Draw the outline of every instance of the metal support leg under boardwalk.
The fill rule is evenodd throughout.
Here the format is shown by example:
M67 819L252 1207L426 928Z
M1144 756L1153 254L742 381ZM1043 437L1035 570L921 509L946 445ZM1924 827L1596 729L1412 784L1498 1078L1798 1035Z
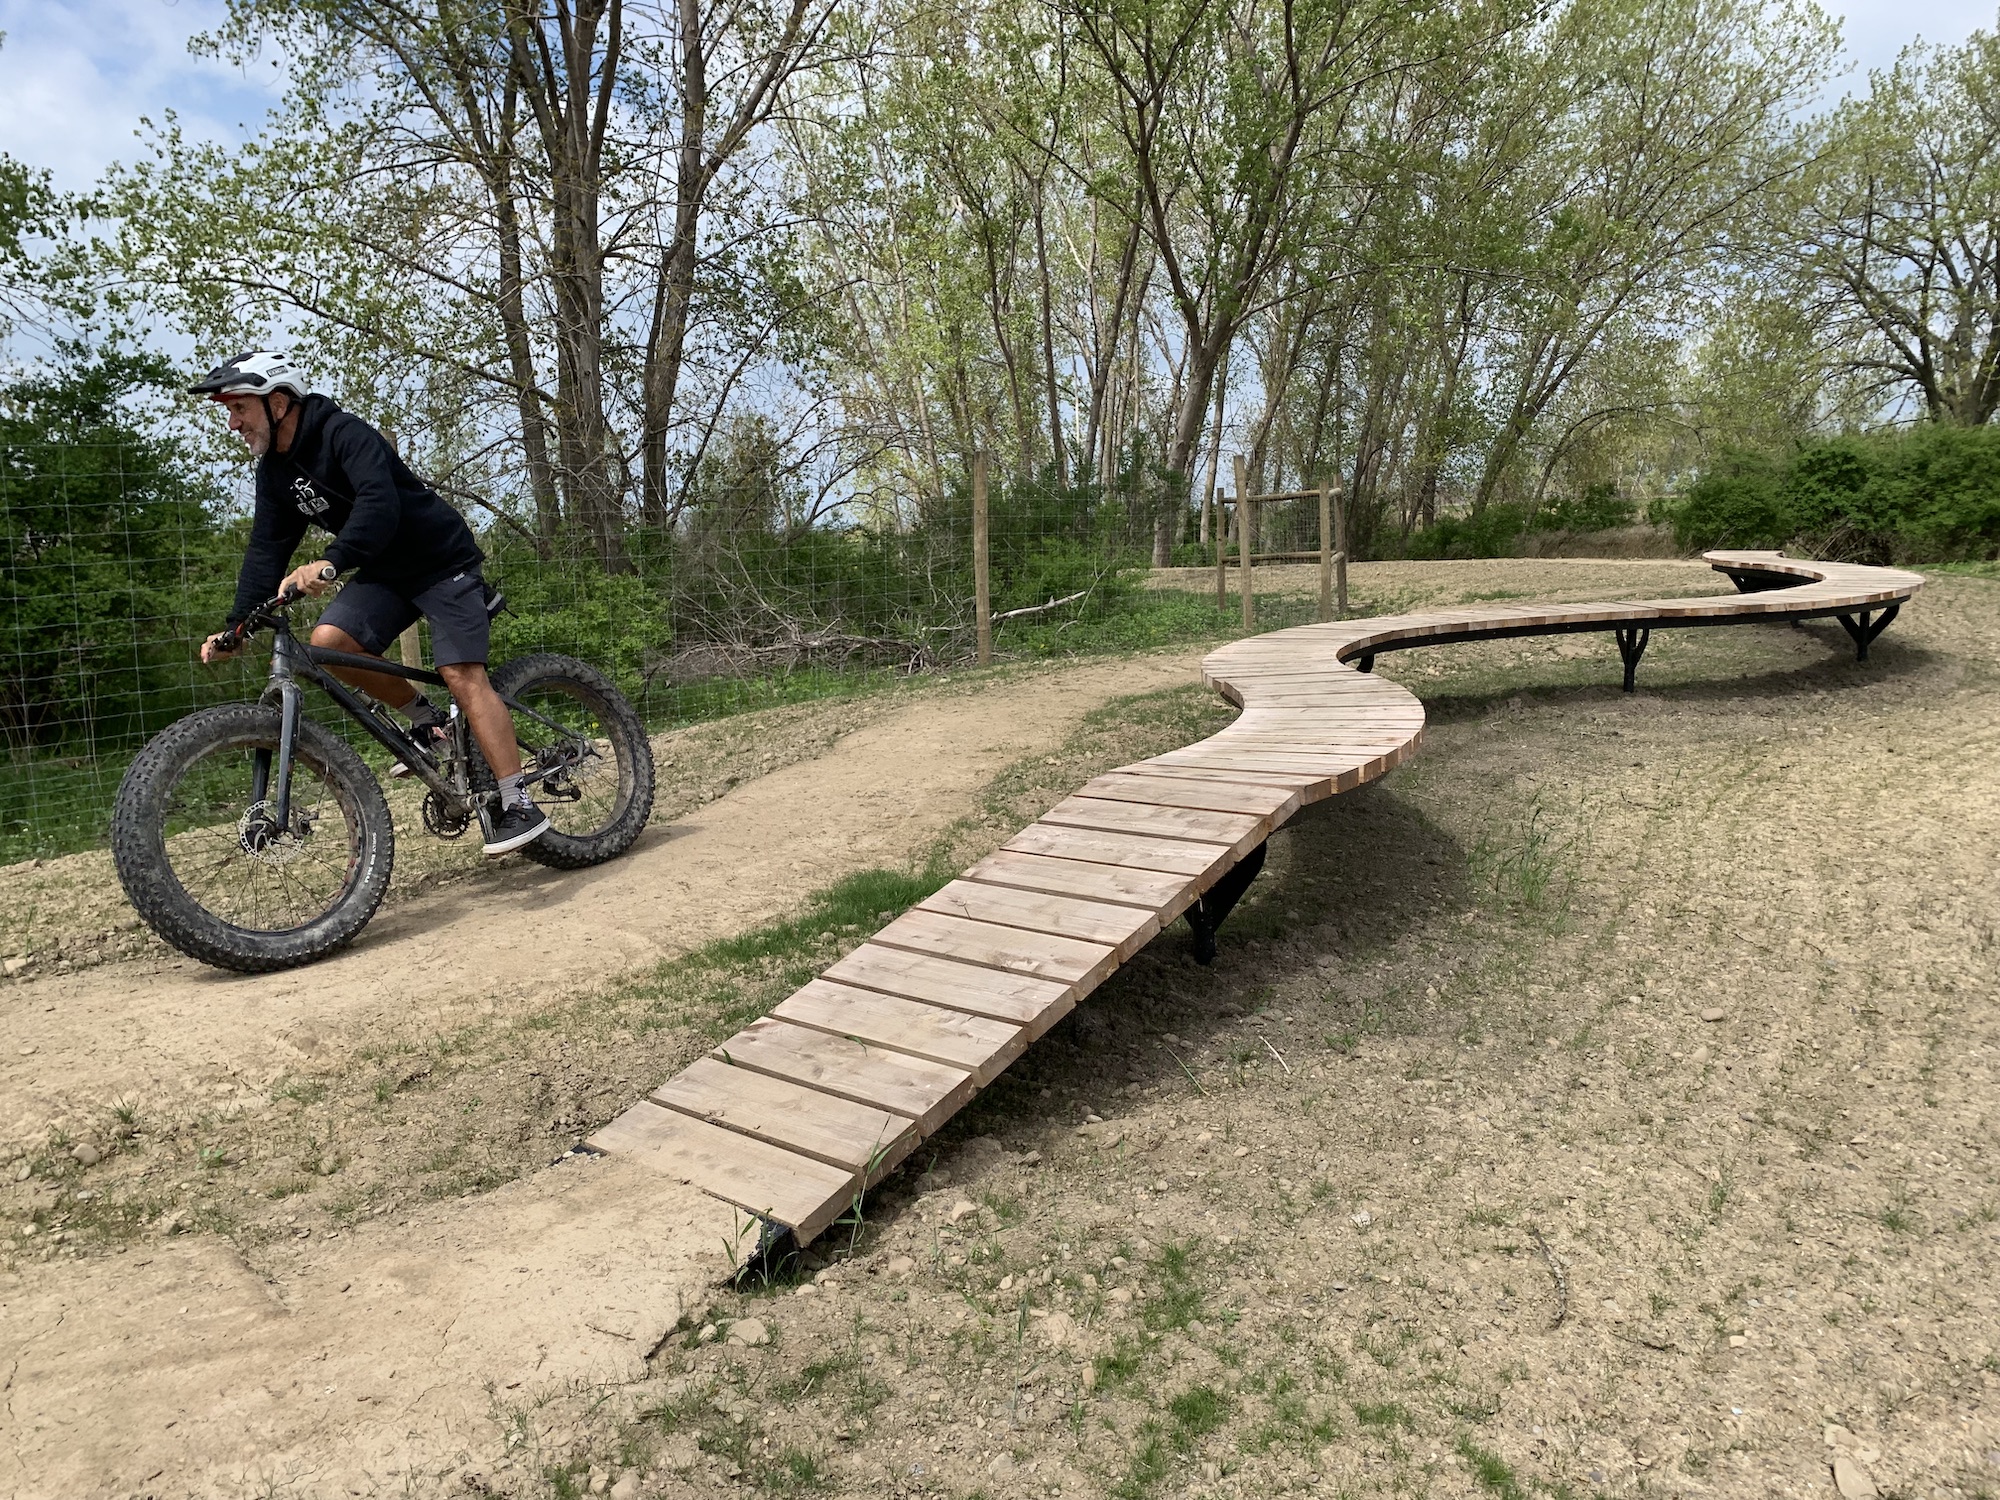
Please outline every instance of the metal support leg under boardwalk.
M1636 668L1650 640L1650 629L1635 627L1619 627L1614 631L1624 668L1623 691L1630 693L1635 691Z
M1267 845L1261 843L1222 876L1185 914L1193 934L1195 957L1203 966L1212 963L1217 953L1216 932L1240 900L1264 865Z
M1836 617L1855 643L1857 662L1865 662L1868 658L1869 645L1898 616L1900 603L1892 603L1880 611L1862 610L1856 615L1841 614Z

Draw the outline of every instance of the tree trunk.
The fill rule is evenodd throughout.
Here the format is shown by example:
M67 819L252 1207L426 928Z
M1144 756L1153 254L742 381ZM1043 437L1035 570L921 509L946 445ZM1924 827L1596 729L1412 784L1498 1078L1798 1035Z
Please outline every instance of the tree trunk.
M580 0L573 13L559 17L562 64L558 71L541 12L529 12L523 0L511 0L508 17L513 61L536 118L551 175L551 267L558 374L556 418L561 478L569 496L568 513L588 536L603 568L614 573L631 569L624 548L620 497L610 472L608 424L603 403L604 300L599 191L604 140L618 72L622 30L621 0ZM607 28L602 56L598 52L599 26Z
M548 449L547 423L525 314L520 230L510 177L504 175L492 185L499 241L499 270L498 305L522 427L522 443L537 520L537 536L545 545L553 542L561 527L562 511Z
M1047 397L1050 439L1059 489L1069 489L1069 466L1064 441L1053 329L1053 290L1050 276L1044 216L1045 172L1036 182L1034 224L1040 281L1040 306L1044 369Z

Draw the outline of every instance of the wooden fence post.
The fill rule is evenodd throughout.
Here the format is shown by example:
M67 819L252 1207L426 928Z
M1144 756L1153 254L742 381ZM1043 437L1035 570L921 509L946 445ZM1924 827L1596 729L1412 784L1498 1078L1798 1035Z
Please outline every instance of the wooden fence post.
M423 668L420 623L413 622L399 637L399 658L404 667ZM399 453L397 437L394 428L383 428L382 433L393 453Z
M992 658L992 627L989 564L988 456L982 451L973 456L973 561L975 577L976 641L976 661L979 666L990 665Z
M1254 626L1253 559L1256 536L1256 505L1248 493L1246 463L1243 455L1237 454L1234 460L1234 470L1238 499L1238 542L1241 601L1241 624L1246 632Z
M1334 544L1336 556L1336 590L1337 618L1346 619L1348 611L1348 592L1347 569L1349 550L1347 519L1343 480L1337 473L1332 482L1332 501L1334 512Z
M1323 477L1318 484L1320 577L1318 618L1321 623L1333 619L1333 558L1330 489L1328 481Z

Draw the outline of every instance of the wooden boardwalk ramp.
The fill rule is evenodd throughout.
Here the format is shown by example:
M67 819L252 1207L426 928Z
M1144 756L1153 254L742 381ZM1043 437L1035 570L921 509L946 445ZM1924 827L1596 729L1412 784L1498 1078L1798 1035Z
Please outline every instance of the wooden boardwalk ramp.
M1790 560L1769 552L1713 552L1706 559L1737 581L1739 595L1570 605L1498 604L1299 627L1233 642L1204 660L1203 679L1244 712L1208 740L1095 778L1011 840L593 1135L591 1148L631 1155L764 1221L766 1243L787 1234L807 1244L1162 928L1186 915L1202 956L1213 954L1214 930L1261 866L1265 838L1303 806L1383 775L1413 753L1425 727L1422 704L1403 687L1367 674L1383 651L1470 640L1587 631L1617 634L1628 686L1651 630L1774 619L1839 618L1861 654L1923 582L1917 574L1891 569Z

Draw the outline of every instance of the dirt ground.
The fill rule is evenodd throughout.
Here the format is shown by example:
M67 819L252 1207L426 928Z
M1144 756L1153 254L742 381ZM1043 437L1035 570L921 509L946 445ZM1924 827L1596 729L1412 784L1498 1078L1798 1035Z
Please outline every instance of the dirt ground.
M1938 579L1857 667L1836 625L1659 633L1627 698L1609 642L1589 636L1447 648L1380 659L1428 703L1427 752L1385 783L1312 810L1284 831L1209 970L1170 932L1113 979L876 1195L862 1225L742 1292L706 1290L733 1226L605 1161L531 1171L700 1046L704 1027L786 981L784 972L634 966L775 915L841 872L999 839L1095 769L1207 732L1225 717L1196 689L1084 715L1093 703L1188 677L1187 658L1014 676L910 703L703 807L598 893L604 924L534 923L537 873L497 870L399 903L358 951L285 995L192 976L143 955L0 987L15 1229L0 1247L0 1350L10 1431L0 1470L12 1494L1009 1495L1825 1495L2000 1494L2000 1322L1993 1295L2000 1203L1991 1163L2000 584ZM1356 568L1358 610L1498 597L1606 598L1714 591L1705 569L1665 563L1504 562ZM702 921L660 928L682 837L715 840L698 873L735 891ZM879 786L888 833L861 849L854 823L813 832L842 784Z

